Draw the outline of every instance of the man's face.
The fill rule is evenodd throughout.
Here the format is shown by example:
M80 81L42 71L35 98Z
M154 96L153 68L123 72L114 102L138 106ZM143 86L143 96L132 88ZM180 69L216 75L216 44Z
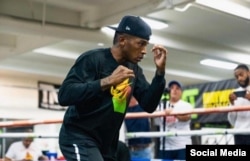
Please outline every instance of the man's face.
M249 84L249 75L250 77L249 71L245 70L246 69L238 68L240 69L236 69L234 72L235 77L239 85L244 88L248 86Z
M174 84L170 86L170 96L171 100L176 101L180 100L182 95L182 89L176 84Z
M146 48L148 44L148 41L144 39L139 38L134 36L129 35L125 35L123 50L124 56L126 59L126 60L136 64L137 63L141 61L146 53Z
M23 140L23 144L27 149L33 141L33 138L24 138Z

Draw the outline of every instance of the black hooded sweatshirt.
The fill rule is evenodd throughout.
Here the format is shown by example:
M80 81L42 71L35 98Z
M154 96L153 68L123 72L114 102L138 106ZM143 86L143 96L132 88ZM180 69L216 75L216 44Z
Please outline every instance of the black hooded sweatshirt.
M119 130L123 122L131 95L133 95L138 101L140 105L145 111L150 113L154 112L159 102L165 86L165 82L164 75L155 75L150 85L143 74L141 67L137 64L127 63L122 65L134 70L135 78L129 80L130 91L125 94L120 103L112 94L111 89L103 91L101 90L100 79L104 78L112 74L112 73L119 65L113 57L110 51L110 48L100 49L96 49L85 52L79 57L69 71L60 88L58 96L59 104L63 106L68 106L59 135L59 144L86 144L88 142L99 148L104 158L114 160L119 137ZM119 107L122 103L124 107L117 110L117 104Z

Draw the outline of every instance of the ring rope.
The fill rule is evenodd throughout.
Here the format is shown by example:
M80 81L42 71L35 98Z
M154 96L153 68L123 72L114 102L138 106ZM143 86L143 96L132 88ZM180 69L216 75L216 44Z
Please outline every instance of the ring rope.
M169 132L171 131L163 132L140 132L126 133L126 138L129 139L134 138L147 137L151 138L156 137L167 137L186 136L192 136L211 135L218 135L237 134L250 134L250 129L207 129L205 130L200 130L180 131L175 131ZM39 133L15 133L11 132L13 133L2 133L0 134L0 138L21 138L25 137L40 138L58 138L60 134L56 133L47 134Z
M245 111L250 110L250 106L249 105L247 106L231 106L227 107L223 106L214 108L195 108L191 110L175 111L174 111L167 115L175 115L192 114L203 114L218 113L222 113L236 111ZM156 117L166 116L166 113L163 111L156 111L152 113L143 112L129 113L126 114L126 119L137 118L142 118L147 117L151 118Z
M13 133L2 133L0 134L0 138L28 138L26 137L33 138L58 138L59 136L59 134L57 133L46 134L34 133L15 133L11 132Z
M143 132L127 133L126 136L128 139L133 138L150 137L148 138L157 137L167 137L184 136L193 136L210 135L218 135L235 134L250 134L250 129L214 129L208 130L208 129L206 130L199 130L181 131L176 131L158 132Z
M24 120L12 121L8 121L0 122L0 128L3 127L16 127L29 126L39 124L47 124L62 123L62 119L52 119L50 120Z
M224 107L208 108L195 108L191 110L186 110L175 112L174 111L167 115L174 115L193 114L203 114L218 113L222 113L236 111L245 111L250 110L250 106L237 106L231 107L233 106L228 107L222 106ZM51 119L49 120L24 120L12 121L8 121L0 122L0 128L3 127L14 127L29 126L39 124L47 124L58 123L62 123L63 120L61 119ZM166 113L163 111L156 111L152 113L143 112L139 112L131 113L131 112L126 114L125 119L140 118L150 118L166 116Z

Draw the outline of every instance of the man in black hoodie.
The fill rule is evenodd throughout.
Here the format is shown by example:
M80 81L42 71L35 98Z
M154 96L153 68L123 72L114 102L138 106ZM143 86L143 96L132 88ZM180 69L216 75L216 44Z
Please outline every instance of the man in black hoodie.
M111 48L95 49L85 52L79 57L71 68L61 86L58 97L60 105L65 106L69 106L65 114L62 126L60 130L59 141L60 148L67 161L115 161L115 155L118 143L119 134L119 130L124 119L131 95L134 95L143 109L147 112L154 112L159 102L165 86L165 67L167 54L167 50L161 45L155 45L152 49L154 56L154 60L156 67L156 73L150 85L143 74L142 68L138 64L146 53L146 47L150 38L151 33L151 29L140 17L128 15L123 17L117 28L109 27L115 30L113 45Z

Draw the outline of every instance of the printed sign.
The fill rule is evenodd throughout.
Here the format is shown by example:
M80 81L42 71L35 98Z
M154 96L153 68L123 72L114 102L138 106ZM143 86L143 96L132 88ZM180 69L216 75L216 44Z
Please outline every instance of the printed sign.
M39 102L38 107L40 108L54 110L66 110L67 108L68 107L62 106L60 106L58 102L58 93L60 86L60 85L50 83L42 82L38 82L38 89L39 95L38 93L39 98Z

